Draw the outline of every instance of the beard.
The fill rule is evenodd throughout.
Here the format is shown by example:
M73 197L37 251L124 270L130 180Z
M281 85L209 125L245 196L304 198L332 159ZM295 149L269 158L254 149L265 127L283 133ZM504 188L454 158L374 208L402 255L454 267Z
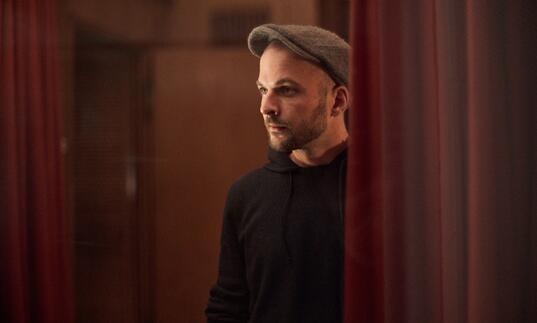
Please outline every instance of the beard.
M297 149L301 149L309 143L319 137L326 129L327 125L326 114L327 116L326 105L326 100L324 97L319 100L319 104L313 111L311 116L307 119L295 125L290 125L280 120L277 116L271 115L267 116L265 120L265 124L280 124L286 127L283 131L284 133L284 138L279 139L274 137L268 132L269 142L269 147L274 150L282 152L290 152Z

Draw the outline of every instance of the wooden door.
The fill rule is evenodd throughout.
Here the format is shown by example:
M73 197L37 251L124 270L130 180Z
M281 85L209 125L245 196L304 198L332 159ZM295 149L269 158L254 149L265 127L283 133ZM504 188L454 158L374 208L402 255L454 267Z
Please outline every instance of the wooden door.
M144 161L150 160L150 115L146 113L143 85L147 80L143 71L145 62L141 50L108 42L101 42L92 34L78 32L75 51L73 129L73 173L70 179L74 194L74 237L76 314L77 322L151 322L151 309L152 227L149 215L151 207L150 182L146 180L148 167Z
M204 311L208 298L209 289L216 279L222 211L227 191L232 182L251 169L261 166L266 161L267 139L259 109L259 95L255 84L258 72L258 59L249 53L247 47L223 49L214 48L198 49L160 49L154 52L155 157L157 161L155 170L156 206L155 229L156 290L155 288L157 322L205 323Z

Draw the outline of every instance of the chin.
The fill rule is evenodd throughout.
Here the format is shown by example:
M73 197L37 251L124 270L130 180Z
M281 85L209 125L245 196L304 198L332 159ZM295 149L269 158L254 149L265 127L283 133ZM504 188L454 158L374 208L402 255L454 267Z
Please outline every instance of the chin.
M274 139L269 139L269 147L274 150L276 151L283 152L291 152L293 149L287 146L285 142L278 141L272 140Z

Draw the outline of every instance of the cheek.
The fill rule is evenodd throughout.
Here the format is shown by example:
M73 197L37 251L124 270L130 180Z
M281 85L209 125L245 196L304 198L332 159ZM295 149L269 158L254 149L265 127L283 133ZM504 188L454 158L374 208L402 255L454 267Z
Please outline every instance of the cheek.
M300 111L301 119L308 120L310 120L313 115L317 115L324 112L320 111L322 110L326 110L327 106L318 100L309 100L306 102L304 101L297 105L297 111Z
M282 101L282 106L286 108L289 111L297 114L306 116L318 106L318 101L304 96L296 96L298 97L287 98Z

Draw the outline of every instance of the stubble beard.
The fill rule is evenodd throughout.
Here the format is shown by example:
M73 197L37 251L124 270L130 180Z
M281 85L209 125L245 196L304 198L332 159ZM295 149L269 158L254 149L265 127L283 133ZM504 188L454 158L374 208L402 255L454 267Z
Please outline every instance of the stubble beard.
M326 100L323 96L319 101L318 105L314 110L310 118L291 128L285 128L286 138L280 139L275 138L268 132L268 136L269 147L274 150L282 152L291 152L297 149L301 149L312 141L320 137L327 127L327 122L326 117L327 113L326 108ZM276 116L269 116L268 121L278 124L286 124L280 121Z

